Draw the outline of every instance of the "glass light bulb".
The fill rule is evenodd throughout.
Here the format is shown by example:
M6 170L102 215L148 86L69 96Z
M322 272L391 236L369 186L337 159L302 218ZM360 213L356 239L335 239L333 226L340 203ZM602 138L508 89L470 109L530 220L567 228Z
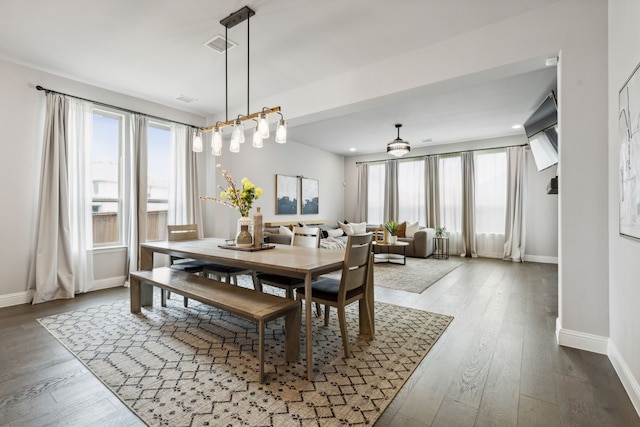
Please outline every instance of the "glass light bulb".
M194 132L194 136L192 150L194 152L202 152L203 150L202 134L199 130Z
M245 142L244 131L243 123L238 118L235 122L232 137L233 138L234 136L236 140L241 144Z
M216 126L214 129L212 140L212 154L215 156L221 156L222 154L222 138L220 129Z
M263 139L268 139L270 135L269 129L269 125L266 113L260 113L260 117L257 125L258 131Z
M252 142L253 140L253 147L258 148L262 148L263 146L263 139L258 129L259 125L256 125L255 129L254 127Z
M278 123L276 133L275 142L281 144L286 143L287 133L287 127L286 122L282 118Z

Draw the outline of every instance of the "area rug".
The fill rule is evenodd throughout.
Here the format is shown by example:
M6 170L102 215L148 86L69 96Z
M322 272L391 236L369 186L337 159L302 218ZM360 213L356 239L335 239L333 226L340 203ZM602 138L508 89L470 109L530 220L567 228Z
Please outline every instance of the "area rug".
M323 319L314 317L314 381L307 380L303 337L300 361L288 364L284 359L284 323L282 319L268 323L265 342L266 376L264 385L258 382L258 334L256 325L211 307L190 300L188 309L182 306L182 297L175 295L164 309L158 304L138 315L130 314L128 300L44 318L38 321L83 363L149 426L233 426L372 425L388 405L451 322L453 317L376 302L375 306L376 320L376 338L370 341L357 338L357 304L352 304L346 312L353 358L344 358L338 323L334 312L328 327L324 327Z
M463 263L451 259L445 260L406 258L406 265L390 263L375 263L374 268L374 285L392 289L405 291L415 293L421 293L436 282L449 273L458 267ZM324 276L335 278L339 280L341 273L337 272Z

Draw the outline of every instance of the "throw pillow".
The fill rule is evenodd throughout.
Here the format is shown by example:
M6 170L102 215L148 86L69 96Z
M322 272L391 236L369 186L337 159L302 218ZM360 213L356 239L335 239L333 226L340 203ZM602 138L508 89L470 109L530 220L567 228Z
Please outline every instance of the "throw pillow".
M280 226L279 229L279 234L283 235L292 236L293 234L292 229L291 231L288 227L282 226Z
M327 230L328 236L329 237L338 237L343 236L344 232L341 228L337 228L339 229L333 229Z
M418 221L412 223L411 222L406 224L406 229L405 236L408 238L413 238L415 233L418 231L419 227Z
M366 222L361 222L363 223L351 223L349 224L353 230L353 234L359 235L360 234L365 234L366 232Z
M397 237L406 237L406 229L407 225L406 221L400 224L397 231Z
M344 233L343 235L349 236L354 234L353 229L351 226L351 224L348 224L338 221L338 225L339 227Z

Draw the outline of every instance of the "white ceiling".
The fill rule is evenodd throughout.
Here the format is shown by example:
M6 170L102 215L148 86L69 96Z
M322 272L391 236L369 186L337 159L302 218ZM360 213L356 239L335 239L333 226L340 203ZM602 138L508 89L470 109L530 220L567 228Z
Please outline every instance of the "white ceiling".
M1 0L0 5L0 58L65 77L219 120L225 116L225 58L202 44L226 29L218 21L246 5L257 12L251 20L251 101L265 99L402 54L549 4L558 0L401 0L392 2L387 0L232 0L223 2L210 0L120 0L98 1L76 0ZM354 146L356 154L384 150L386 143L397 137L394 123L403 123L401 137L415 146L425 145L422 140L431 139L437 144L516 134L511 125L524 122L555 82L555 67L545 68L542 60L515 71L505 69L500 75L474 76L414 90L327 112L322 121L298 123L290 120L290 139L344 155ZM246 24L229 29L229 38L240 45L228 52L230 110L246 113L246 69L247 43ZM175 99L182 95L198 100L190 105Z

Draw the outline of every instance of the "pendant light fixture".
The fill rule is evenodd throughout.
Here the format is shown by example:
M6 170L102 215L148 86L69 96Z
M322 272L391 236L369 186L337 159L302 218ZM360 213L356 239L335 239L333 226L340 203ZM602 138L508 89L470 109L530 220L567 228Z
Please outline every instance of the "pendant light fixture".
M247 6L245 6L222 20L219 23L225 27L225 43L227 40L227 30L242 22L247 21L247 115L239 115L236 119L228 120L228 72L227 49L225 49L225 107L226 121L216 123L216 125L202 129L203 133L213 131L212 146L212 153L217 156L222 155L222 137L221 133L222 129L229 126L233 126L233 130L231 138L230 147L231 152L239 152L240 146L245 140L243 122L250 120L257 120L257 122L252 139L253 147L261 149L263 145L262 140L269 138L269 123L268 119L269 115L276 113L280 115L280 119L277 124L275 141L281 144L286 142L286 123L280 111L280 106L271 108L265 107L260 111L255 113L249 113L250 76L249 75L250 29L249 22L251 17L255 15L255 12ZM198 148L194 142L194 151Z
M394 124L397 129L397 138L391 142L387 144L387 153L396 157L400 157L410 152L410 146L409 142L405 141L400 138L400 129L402 126L402 124Z

